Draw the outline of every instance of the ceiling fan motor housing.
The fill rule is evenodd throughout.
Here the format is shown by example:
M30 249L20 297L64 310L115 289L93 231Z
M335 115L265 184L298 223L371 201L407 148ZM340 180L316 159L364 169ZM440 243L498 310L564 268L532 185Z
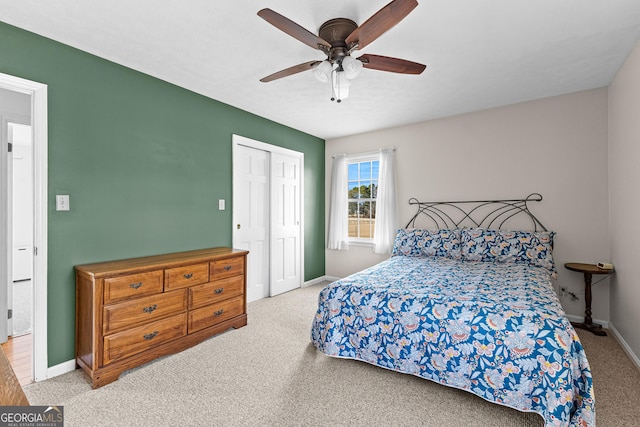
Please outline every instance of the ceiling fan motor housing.
M336 18L325 22L321 26L319 30L318 36L324 40L331 44L331 48L326 51L329 61L333 62L342 58L348 55L349 48L346 44L345 40L358 26L354 21L344 18Z

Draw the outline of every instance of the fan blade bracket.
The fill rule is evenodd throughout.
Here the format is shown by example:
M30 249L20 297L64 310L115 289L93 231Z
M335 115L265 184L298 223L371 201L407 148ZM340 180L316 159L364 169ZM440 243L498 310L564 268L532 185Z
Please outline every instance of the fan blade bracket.
M359 49L359 43L360 42L357 41L347 44L347 54L350 55L351 55L352 52Z
M328 47L319 43L318 42L317 49L320 50L328 56L330 55L330 51L331 51L330 47Z

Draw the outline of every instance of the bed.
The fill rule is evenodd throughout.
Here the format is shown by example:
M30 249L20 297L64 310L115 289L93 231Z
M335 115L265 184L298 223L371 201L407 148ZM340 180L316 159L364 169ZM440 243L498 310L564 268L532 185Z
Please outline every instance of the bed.
M543 199L535 193L525 199L469 202L421 202L411 199L419 210L406 227L398 231L391 257L377 265L327 285L319 294L318 309L312 324L311 339L317 349L330 356L357 360L471 392L489 401L521 411L538 413L544 418L546 426L595 426L595 406L592 377L584 349L560 304L551 282L556 273L552 255L554 233L548 231L529 210L528 203ZM533 231L510 231L504 224L520 213L526 216L534 223ZM414 228L416 218L425 215L439 227L431 228ZM453 219L447 208L461 214L461 219ZM496 204L500 206L487 214L480 211ZM473 203L469 209L460 208L467 203Z

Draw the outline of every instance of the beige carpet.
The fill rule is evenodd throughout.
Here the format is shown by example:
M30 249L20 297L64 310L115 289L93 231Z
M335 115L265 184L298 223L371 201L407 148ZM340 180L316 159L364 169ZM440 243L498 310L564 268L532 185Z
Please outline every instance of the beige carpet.
M249 326L220 335L182 353L164 358L123 374L118 381L93 391L84 373L80 370L25 387L27 396L33 405L64 405L65 426L222 426L253 425L257 426L388 425L524 427L544 425L539 415L522 413L487 402L469 393L439 385L429 381L379 368L360 362L331 358L315 350L309 339L311 321L315 312L320 286L313 286L249 304ZM633 426L640 424L640 375L613 337L597 337L587 332L579 331L592 366L595 386L598 426Z

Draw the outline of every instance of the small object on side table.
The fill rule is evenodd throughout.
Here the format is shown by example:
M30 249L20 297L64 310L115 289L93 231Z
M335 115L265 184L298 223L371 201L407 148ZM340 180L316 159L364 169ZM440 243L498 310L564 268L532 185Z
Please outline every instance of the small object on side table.
M605 336L607 335L600 325L593 323L591 315L592 314L591 309L592 295L591 291L592 275L595 274L609 274L613 273L614 269L603 269L594 264L574 263L567 263L563 266L569 270L583 273L585 284L585 317L583 322L571 322L573 326L590 331L596 335L601 336Z

